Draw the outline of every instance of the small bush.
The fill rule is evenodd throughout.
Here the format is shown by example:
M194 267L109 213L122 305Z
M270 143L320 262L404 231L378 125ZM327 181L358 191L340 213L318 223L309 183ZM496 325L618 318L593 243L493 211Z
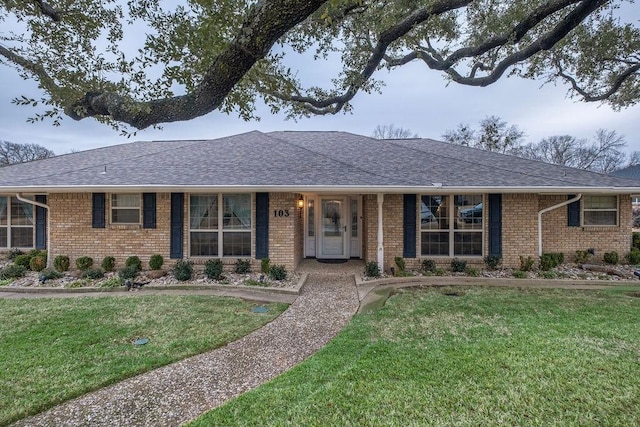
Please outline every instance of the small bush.
M139 257L137 256L129 256L125 261L125 266L128 267L132 266L136 268L138 272L142 270L142 263Z
M191 279L193 275L193 263L190 261L178 260L175 265L172 271L175 278L180 281L186 281Z
M423 259L421 265L421 270L425 273L435 273L436 267L436 263L434 260L430 259Z
M15 260L16 257L20 255L23 255L24 253L23 251L19 249L13 248L8 251L6 258L9 260Z
M40 280L50 280L62 278L64 275L58 271L52 268L46 268L40 272Z
M577 264L582 264L587 262L590 258L592 256L591 253L585 250L576 250L576 253L575 260Z
M403 272L404 272L406 268L406 264L404 258L398 256L394 258L395 263L397 266L399 270L398 273L400 273L399 275Z
M564 253L543 253L540 259L540 267L543 271L547 271L552 269L560 265L564 262Z
M114 271L116 262L115 258L112 256L108 256L104 257L101 263L101 267L104 271L109 272Z
M38 255L31 258L29 266L32 271L39 272L45 269L47 261L45 256L39 255Z
M528 277L528 273L524 271L519 270L515 270L512 274L515 278L523 279Z
M248 259L242 259L238 258L234 266L234 272L238 274L246 274L251 272L251 261Z
M104 272L105 271L100 268L91 268L84 270L82 274L82 278L93 279L93 280L103 278L104 276Z
M282 265L273 265L270 269L268 274L270 279L273 280L285 280L287 276L286 268Z
M87 256L83 256L76 259L76 266L78 270L84 271L92 267L94 262L93 258Z
M118 271L118 276L121 280L122 281L135 278L138 274L139 273L136 267L134 266L128 266L123 268Z
M484 261L488 269L494 270L498 269L502 261L501 257L497 255L489 255L484 258Z
M614 265L618 264L619 260L619 256L617 252L613 251L612 252L608 252L604 253L603 257L603 261L608 264L613 265Z
M163 256L159 254L155 254L150 257L149 262L149 266L150 270L159 270L161 269L164 262Z
M626 258L629 264L634 265L640 264L640 249L633 248L627 255Z
M640 232L635 232L633 233L632 234L632 248L636 248L636 249L640 250Z
M468 267L465 269L465 273L467 276L474 277L479 277L480 275L480 271L476 268L472 267Z
M451 271L454 272L465 272L467 266L467 262L463 260L457 259L459 258L453 258L451 262Z
M268 258L265 258L261 259L261 272L264 274L268 274L270 269L270 259Z
M371 261L366 263L364 273L366 277L375 278L379 278L380 276L380 269L377 262L373 261Z
M221 259L210 259L205 262L204 267L204 272L207 278L214 280L219 280L222 278L223 270L223 264Z
M552 271L541 271L540 273L540 277L544 279L554 279L558 278L558 274L556 272Z
M443 268L435 268L433 272L436 276L445 276L446 274L446 270Z
M252 286L263 287L267 286L267 283L258 281L259 280L252 279L248 279L243 282L243 284L246 286Z
M27 269L23 266L16 264L10 264L1 269L0 270L0 280L3 280L19 278L24 276Z
M123 282L118 278L116 277L112 277L100 283L100 287L103 288L116 288L122 286Z
M523 257L525 256L520 256L520 270L525 272L530 271L532 270L535 262L533 258L531 256Z
M62 272L68 271L70 266L70 260L68 256L64 255L59 255L55 257L53 262L53 266L57 271Z
M30 266L31 256L28 254L21 254L23 255L19 255L14 258L14 264L22 267L26 270L30 270Z

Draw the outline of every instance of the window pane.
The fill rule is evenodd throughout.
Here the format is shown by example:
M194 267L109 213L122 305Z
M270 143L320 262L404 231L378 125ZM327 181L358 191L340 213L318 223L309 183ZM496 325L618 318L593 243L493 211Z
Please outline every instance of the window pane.
M191 256L218 256L218 232L190 232L190 252Z
M310 237L314 237L315 235L315 216L314 201L315 200L312 199L308 200L308 236Z
M421 198L421 229L449 229L448 204L448 196L437 196L423 195Z
M475 255L477 256L482 255L482 232L456 232L454 235L454 256L465 255Z
M421 255L438 255L449 256L449 232L421 232Z
M454 197L455 205L455 209L457 220L455 224L455 229L473 229L482 230L483 220L483 200L482 195L461 195Z
M0 247L6 248L7 247L8 247L7 243L7 239L8 229L5 227L0 227Z
M6 225L8 224L7 209L7 197L0 197L0 225Z
M359 216L358 207L358 201L356 200L352 200L351 207L351 213L352 217L351 226L351 230L352 238L357 238L358 236L358 214Z
M19 201L17 198L11 198L11 225L33 225L33 207L31 204Z
M111 223L130 224L135 224L139 223L139 209L112 209L112 216Z
M33 247L33 227L11 227L11 247Z
M250 194L233 194L231 195L223 195L223 202L224 207L223 216L223 228L229 230L251 230L251 198Z
M616 225L617 211L584 211L584 226L609 225Z
M223 232L223 256L251 256L251 232Z
M112 203L112 207L139 208L140 206L140 198L139 194L112 194L111 197Z
M191 229L218 229L218 200L217 195L190 195L190 223Z
M617 209L617 196L584 196L584 209Z

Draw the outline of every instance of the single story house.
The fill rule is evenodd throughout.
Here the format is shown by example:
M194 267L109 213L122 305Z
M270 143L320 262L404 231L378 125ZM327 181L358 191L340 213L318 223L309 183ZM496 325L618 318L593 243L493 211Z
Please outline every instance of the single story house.
M426 139L379 140L343 132L253 132L212 140L136 142L74 153L0 168L0 250L46 248L50 256L67 255L73 261L80 256L91 256L99 263L104 256L114 256L121 266L127 256L138 255L145 263L153 253L162 255L166 260L189 259L197 264L216 257L230 264L241 258L251 259L256 268L264 257L293 270L302 258L354 258L375 261L388 270L397 256L404 257L409 268L428 258L446 264L456 257L480 264L487 255L502 256L504 266L520 267L520 256L536 258L543 252L562 252L570 260L577 250L594 249L597 257L610 250L626 255L631 245L631 196L640 193L639 182Z

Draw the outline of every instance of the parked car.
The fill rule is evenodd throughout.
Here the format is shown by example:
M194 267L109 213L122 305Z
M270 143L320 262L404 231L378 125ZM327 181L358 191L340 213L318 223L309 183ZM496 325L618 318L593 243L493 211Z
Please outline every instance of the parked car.
M460 210L459 215L461 220L466 223L475 223L482 222L483 210L483 203L480 203L471 208Z
M436 217L426 204L422 203L421 206L421 221L422 227L433 227L437 226L438 222Z

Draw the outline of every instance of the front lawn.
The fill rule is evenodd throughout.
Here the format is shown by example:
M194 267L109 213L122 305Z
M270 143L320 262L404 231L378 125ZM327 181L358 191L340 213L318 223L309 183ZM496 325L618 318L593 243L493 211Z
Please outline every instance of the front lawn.
M111 297L86 298L0 300L0 425L4 425L28 415L36 413L61 402L135 375L226 344L264 325L279 315L286 308L286 304L265 304L270 310L265 314L252 313L252 308L258 304L231 298L196 296L155 296ZM136 346L132 343L141 337L149 339L148 344Z
M290 425L319 426L528 425L588 426L640 424L640 300L621 290L595 291L451 287L404 290L392 297L382 309L357 316L330 344L304 363L269 383L236 399L196 420L193 425L275 426Z

